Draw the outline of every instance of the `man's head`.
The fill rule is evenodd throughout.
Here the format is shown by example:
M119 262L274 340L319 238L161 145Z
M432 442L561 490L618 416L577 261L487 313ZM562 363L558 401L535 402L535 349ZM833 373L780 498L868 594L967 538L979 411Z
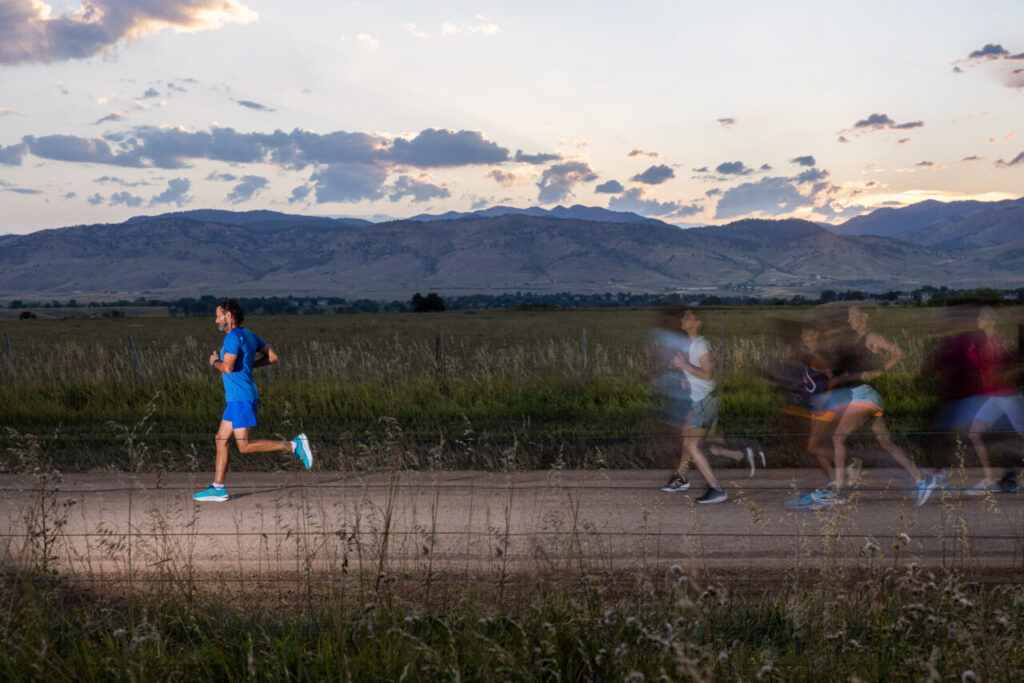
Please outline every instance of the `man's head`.
M244 312L240 304L235 299L226 299L221 301L218 305L216 313L218 326L221 331L227 331L235 327L241 326L244 320Z

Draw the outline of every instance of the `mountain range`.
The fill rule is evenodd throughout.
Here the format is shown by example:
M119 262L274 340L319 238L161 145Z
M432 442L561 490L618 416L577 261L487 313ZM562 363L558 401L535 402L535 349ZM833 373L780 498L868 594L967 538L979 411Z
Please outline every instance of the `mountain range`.
M406 299L416 291L446 294L497 293L512 291L598 293L610 291L661 292L697 288L740 289L764 296L786 293L814 294L822 289L907 290L928 284L965 288L984 286L1008 288L1024 286L1024 199L1005 202L929 202L900 209L882 209L832 228L801 220L744 220L722 226L683 229L657 220L590 207L521 210L502 207L466 214L424 215L376 224L358 219L295 215L266 211L241 212L202 210L136 217L122 223L70 227L0 237L0 298L122 298L126 296L267 295L309 294L378 299Z

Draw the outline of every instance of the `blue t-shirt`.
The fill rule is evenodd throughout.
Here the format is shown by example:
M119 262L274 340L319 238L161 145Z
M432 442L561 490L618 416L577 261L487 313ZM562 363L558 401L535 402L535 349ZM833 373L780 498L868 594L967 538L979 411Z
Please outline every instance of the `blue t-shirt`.
M264 349L267 345L259 336L246 328L236 327L226 334L219 358L224 359L225 354L234 354L236 358L233 371L229 373L221 373L227 402L240 401L256 403L258 399L258 391L252 377L253 365L256 353Z

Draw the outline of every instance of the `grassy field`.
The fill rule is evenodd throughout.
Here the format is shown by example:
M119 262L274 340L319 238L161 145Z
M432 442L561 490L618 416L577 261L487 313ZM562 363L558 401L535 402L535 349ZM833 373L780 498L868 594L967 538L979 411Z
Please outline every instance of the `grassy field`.
M407 447L411 467L441 446L444 464L456 467L494 467L511 446L517 467L547 466L556 460L587 467L599 450L601 463L614 467L661 466L665 444L650 413L646 338L654 320L651 310L608 309L579 311L507 311L254 317L246 323L275 347L283 361L256 374L261 390L260 436L306 432L318 443L324 466L343 466L365 439L398 438ZM0 362L0 420L9 429L43 438L54 461L67 469L124 467L115 453L126 436L145 434L154 448L148 466L183 468L195 453L207 451L223 405L223 388L205 360L223 339L212 319L189 317L5 321L0 326L9 339L13 362ZM788 308L701 309L705 334L715 349L722 403L722 432L756 436L788 463L800 458L792 440L777 436L794 430L777 411L783 399L758 373L758 365L771 360L776 349L774 316L807 314ZM931 309L880 308L872 314L872 327L895 340L907 352L904 362L875 383L885 399L890 426L896 432L924 431L935 402L917 372L931 342ZM926 458L929 447L908 435L902 442ZM256 457L238 465L266 469L275 460ZM443 376L438 376L438 333L443 333ZM1007 312L1006 334L1014 336L1017 311Z

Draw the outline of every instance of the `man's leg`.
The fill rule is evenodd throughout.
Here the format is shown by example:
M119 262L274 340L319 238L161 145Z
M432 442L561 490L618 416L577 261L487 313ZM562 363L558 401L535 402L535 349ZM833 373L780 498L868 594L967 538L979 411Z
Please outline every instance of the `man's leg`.
M704 477L710 487L716 489L721 488L720 484L711 467L706 457L700 449L700 445L706 431L705 429L687 428L684 433L684 449L694 463L698 470Z
M288 441L266 440L268 439L254 440L249 440L249 428L239 428L233 430L236 445L240 453L275 452L283 452L294 453L293 445Z
M229 457L228 441L232 434L232 423L222 420L215 438L215 450L216 454L214 483L220 485L224 486Z
M845 484L844 478L847 454L846 447L846 441L849 435L859 427L866 419L868 414L863 406L848 405L843 410L834 430L832 439L834 462L834 476L837 488L841 490Z

